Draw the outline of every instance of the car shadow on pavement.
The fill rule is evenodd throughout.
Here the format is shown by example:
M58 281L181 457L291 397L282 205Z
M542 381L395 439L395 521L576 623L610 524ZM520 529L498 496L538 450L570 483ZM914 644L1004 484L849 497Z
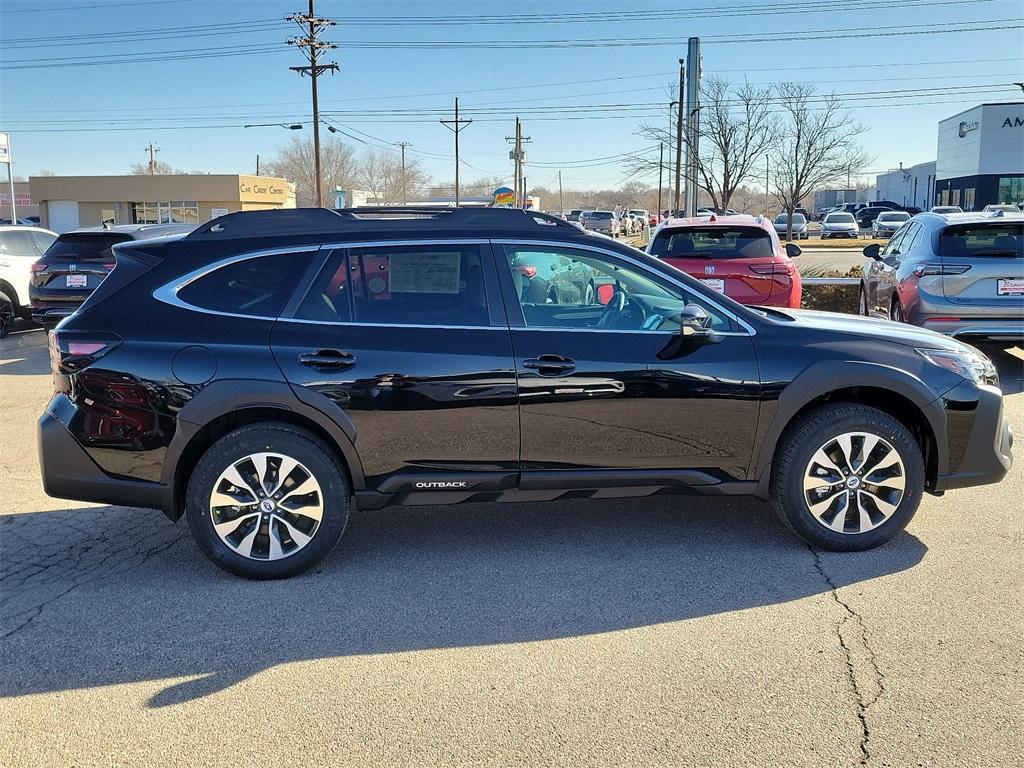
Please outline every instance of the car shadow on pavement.
M982 351L990 357L998 372L1000 380L1000 388L1005 396L1017 394L1024 392L1024 350L1020 347L1008 349L997 347L982 347Z
M753 500L677 496L615 501L572 500L550 504L474 504L455 507L397 508L354 514L340 546L316 570L284 582L250 582L230 576L206 561L188 536L187 526L172 524L157 512L100 506L0 517L0 539L3 543L0 604L7 663L0 684L0 696L12 696L182 677L150 698L152 708L203 698L279 664L337 657L537 641L619 631L797 600L911 568L923 558L927 548L910 533L871 553L816 553L786 532L766 506Z

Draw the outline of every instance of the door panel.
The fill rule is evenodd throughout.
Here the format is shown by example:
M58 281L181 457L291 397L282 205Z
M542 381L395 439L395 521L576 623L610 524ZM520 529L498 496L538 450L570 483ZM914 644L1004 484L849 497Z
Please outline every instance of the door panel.
M760 384L752 340L721 310L697 294L618 255L551 244L544 247L563 258L580 261L598 286L610 286L613 292L609 299L598 294L597 304L535 305L513 268L522 248L541 249L535 244L521 246L504 243L495 255L511 321L520 395L523 470L668 470L694 468L721 469L731 478L744 479L759 415ZM684 340L678 331L682 309L692 303L706 310L716 334L709 339Z
M424 476L491 472L516 473L519 467L519 418L511 342L508 327L488 327L486 297L495 292L478 282L480 269L493 271L488 247L460 245L436 249L356 249L332 254L292 319L278 320L271 341L276 359L299 397L321 408L325 400L344 413L355 427L355 444L371 491L396 473ZM449 318L483 317L483 326L444 327L446 302ZM459 263L460 276L445 274L445 269ZM387 325L388 315L401 319L404 324ZM393 481L387 485L388 491L405 490ZM425 322L420 326L408 322L419 314ZM375 322L361 321L368 314Z

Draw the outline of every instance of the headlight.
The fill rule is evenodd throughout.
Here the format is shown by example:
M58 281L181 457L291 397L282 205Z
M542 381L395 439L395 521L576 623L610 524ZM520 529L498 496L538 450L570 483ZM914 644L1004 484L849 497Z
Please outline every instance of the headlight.
M917 349L919 353L930 362L951 371L976 384L985 384L999 387L999 383L997 371L989 358L981 353L973 350L953 351L934 349Z

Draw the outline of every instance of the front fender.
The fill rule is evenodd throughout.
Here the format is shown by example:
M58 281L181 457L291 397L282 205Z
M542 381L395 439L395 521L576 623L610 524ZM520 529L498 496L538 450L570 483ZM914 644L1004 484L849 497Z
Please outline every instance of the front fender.
M914 404L929 425L936 441L938 471L941 476L947 471L948 455L946 436L946 414L938 395L920 379L904 370L886 365L862 361L820 361L809 366L794 378L780 393L775 410L755 458L753 479L758 481L757 495L766 499L770 493L771 468L778 444L786 429L806 406L816 400L837 391L854 387L867 387L895 393L902 396Z

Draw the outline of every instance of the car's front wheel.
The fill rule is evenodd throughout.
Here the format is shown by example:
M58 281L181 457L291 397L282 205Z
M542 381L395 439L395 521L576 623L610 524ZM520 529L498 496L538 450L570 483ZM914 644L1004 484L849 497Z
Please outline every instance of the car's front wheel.
M198 461L187 488L186 515L192 533L200 548L216 565L236 575L256 579L274 579L295 575L315 565L333 549L343 533L348 518L350 494L346 476L333 453L313 434L289 424L248 425L229 433L214 443Z
M833 551L854 551L874 548L890 540L906 527L916 512L923 492L925 475L921 449L906 427L887 413L863 404L845 403L824 406L808 413L785 435L775 458L771 502L779 517L810 545Z

